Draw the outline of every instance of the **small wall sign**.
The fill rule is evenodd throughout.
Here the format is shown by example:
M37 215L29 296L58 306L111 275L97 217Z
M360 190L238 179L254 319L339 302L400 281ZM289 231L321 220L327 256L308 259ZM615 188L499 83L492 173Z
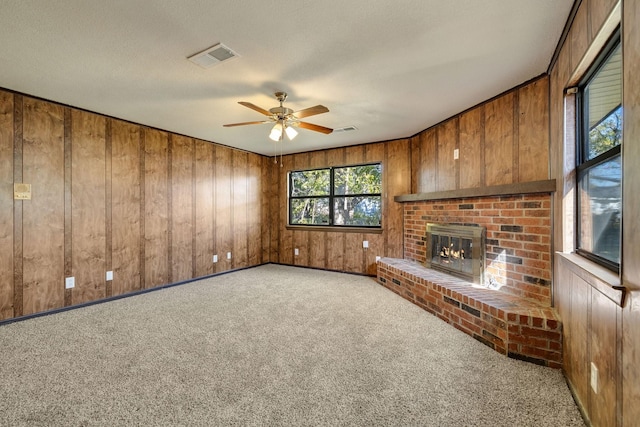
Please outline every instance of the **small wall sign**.
M19 183L14 183L14 199L17 200L31 200L31 184Z

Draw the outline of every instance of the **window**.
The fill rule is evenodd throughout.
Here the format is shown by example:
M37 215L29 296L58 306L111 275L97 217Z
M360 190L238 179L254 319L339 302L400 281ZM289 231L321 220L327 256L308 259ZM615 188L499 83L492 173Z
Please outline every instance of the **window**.
M580 125L577 152L577 252L582 255L615 271L619 271L620 253L622 185L621 152L623 115L622 106L622 57L619 37L605 51L596 62L579 87L578 94Z
M353 166L337 167L289 172L289 225L324 226L364 227L381 228L381 163Z

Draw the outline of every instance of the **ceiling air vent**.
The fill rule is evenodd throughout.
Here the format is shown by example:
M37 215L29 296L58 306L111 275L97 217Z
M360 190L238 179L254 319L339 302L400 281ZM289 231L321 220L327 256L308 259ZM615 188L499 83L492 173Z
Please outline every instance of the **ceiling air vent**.
M187 58L192 62L203 68L209 68L220 63L234 58L239 56L237 53L221 43L220 43Z
M333 133L342 132L354 131L358 129L357 128L356 126L349 126L345 127L336 129L333 130Z

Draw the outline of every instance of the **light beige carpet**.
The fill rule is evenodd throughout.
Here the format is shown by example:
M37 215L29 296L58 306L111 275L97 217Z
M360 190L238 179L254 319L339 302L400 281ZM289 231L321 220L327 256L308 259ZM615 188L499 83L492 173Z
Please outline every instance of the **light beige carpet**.
M0 426L86 426L147 425L221 426L228 425L283 426L344 425L367 426L575 426L584 425L560 371L506 358L375 283L372 278L274 265L266 265L155 292L16 323L0 326Z

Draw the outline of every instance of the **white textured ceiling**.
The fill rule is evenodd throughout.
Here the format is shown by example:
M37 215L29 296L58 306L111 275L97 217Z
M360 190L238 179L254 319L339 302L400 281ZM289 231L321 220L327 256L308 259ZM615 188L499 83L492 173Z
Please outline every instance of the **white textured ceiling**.
M283 153L289 153L407 137L546 71L574 0L215 0L28 0L16 1L0 0L0 87L13 90L154 127L271 156L279 149L268 137L270 124L224 128L225 123L261 120L265 117L237 103L245 100L267 109L278 106L272 92L285 91L290 94L285 106L296 110L319 104L325 105L331 112L304 119L309 122L332 128L356 126L359 130L326 135L301 129L295 141L283 143ZM185 58L220 42L235 50L240 57L208 69L199 68Z

